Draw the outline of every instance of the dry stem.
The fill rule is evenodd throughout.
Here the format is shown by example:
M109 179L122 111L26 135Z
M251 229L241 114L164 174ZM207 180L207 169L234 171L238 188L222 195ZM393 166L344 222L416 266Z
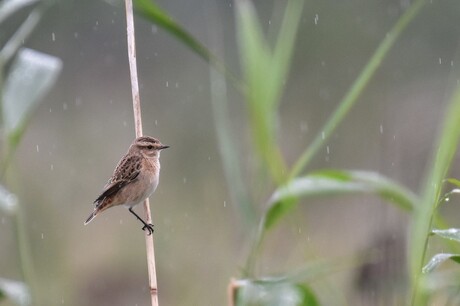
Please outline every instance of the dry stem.
M126 9L127 27L128 54L131 80L132 94L136 137L142 136L142 125L140 101L137 71L135 39L134 26L133 9L132 0L125 0ZM149 279L149 284L152 306L158 306L158 295L156 274L154 250L153 235L148 235L148 231L145 231L147 260ZM152 222L149 201L148 197L144 202L144 206L146 217L146 222L150 224Z

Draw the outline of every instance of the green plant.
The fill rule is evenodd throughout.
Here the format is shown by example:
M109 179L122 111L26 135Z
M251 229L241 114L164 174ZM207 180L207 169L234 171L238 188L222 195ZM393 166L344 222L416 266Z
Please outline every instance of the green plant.
M377 173L361 171L323 170L303 175L304 170L349 113L390 50L406 27L419 13L427 1L414 0L378 47L359 75L313 141L300 155L292 167L287 166L277 140L277 115L295 43L295 39L304 1L288 1L277 39L272 47L265 39L254 8L250 1L236 1L236 25L243 77L243 82L229 79L243 95L248 107L248 124L251 130L254 149L261 171L275 187L263 213L257 222L257 206L252 199L240 171L242 167L230 129L225 93L225 81L211 69L212 77L220 89L212 89L212 103L223 162L230 190L238 211L255 234L251 235L252 245L241 278L231 282L229 292L230 304L247 305L319 305L318 299L307 284L311 276L332 271L323 266L318 270L318 265L310 265L275 277L260 275L257 269L257 262L263 249L263 240L283 218L296 207L300 197L340 195L365 193L374 195L409 213L412 220L409 255L410 290L407 297L413 305L422 305L427 303L430 292L424 287L425 275L447 259L459 261L460 255L456 253L437 254L425 267L428 238L433 235L458 241L460 236L457 229L441 230L432 230L432 224L443 224L442 220L436 216L436 209L445 197L441 197L442 183L450 167L458 142L460 130L460 88L454 95L445 118L445 127L440 134L437 153L433 158L431 170L427 175L424 191L420 197L400 185ZM152 1L138 0L138 9L144 17L162 27L221 72L230 71L221 64L216 65L215 57ZM450 182L458 185L458 181L451 179Z
M0 279L0 300L7 297L19 305L30 305L35 295L33 288L36 279L33 267L26 230L25 218L18 198L1 185L6 184L8 168L12 163L15 152L26 129L28 120L40 101L53 85L62 67L62 63L58 58L29 49L21 47L23 43L32 32L42 17L47 8L51 5L51 1L32 1L10 0L0 3L0 24L5 23L8 18L30 6L35 6L26 19L0 50L0 106L3 155L0 161L0 212L10 216L13 220L15 237L19 256L20 267L25 283L6 279ZM11 66L7 69L8 65L12 60Z

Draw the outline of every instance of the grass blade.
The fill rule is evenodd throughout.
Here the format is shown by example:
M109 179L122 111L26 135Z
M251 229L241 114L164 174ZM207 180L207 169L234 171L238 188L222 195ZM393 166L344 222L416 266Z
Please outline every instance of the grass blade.
M459 143L460 137L460 87L458 87L454 93L450 104L445 113L444 125L437 144L435 145L436 153L433 158L431 166L425 182L424 191L421 202L414 214L414 221L411 230L410 246L409 249L410 271L412 290L412 305L418 305L422 303L421 299L424 295L420 286L422 269L426 254L428 239L435 211L441 197L443 183L451 164Z
M238 40L242 62L243 71L247 87L246 96L249 107L251 129L257 151L270 175L278 184L285 181L286 166L276 142L276 117L278 105L291 60L292 53L303 6L303 1L288 1L283 21L274 51L271 50L264 38L262 30L254 8L250 1L237 1L237 26Z
M455 241L460 242L460 229L454 228L450 228L448 229L442 230L436 229L432 230L432 234L443 238L446 239Z
M417 202L416 196L408 190L401 187L396 183L374 172L358 171L349 171L329 170L311 174L307 176L292 180L291 182L275 191L269 201L269 208L265 216L264 228L269 229L275 225L282 217L296 207L298 197L325 196L351 194L373 194L396 205L397 207L407 211L411 211Z
M343 98L338 107L327 121L322 129L302 154L294 165L290 174L290 178L297 177L309 163L314 156L331 136L333 132L355 104L369 82L396 41L403 31L411 21L419 12L425 3L425 0L415 0L412 4L400 18L391 30L386 36L351 87Z
M451 260L457 263L460 263L460 254L439 253L439 254L434 255L428 263L428 264L423 267L422 272L426 274L431 272L438 267L444 262L448 260Z
M149 21L159 26L167 31L179 41L190 48L196 54L214 67L218 71L227 77L235 88L241 92L243 92L243 86L238 78L216 57L202 44L181 26L152 0L134 0L136 12Z
M5 0L0 3L0 23L1 23L6 19L16 12L22 9L23 8L33 4L39 1L40 0Z

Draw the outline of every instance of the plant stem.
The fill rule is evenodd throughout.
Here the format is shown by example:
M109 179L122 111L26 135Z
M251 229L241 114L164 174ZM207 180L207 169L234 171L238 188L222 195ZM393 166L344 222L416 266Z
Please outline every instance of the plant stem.
M453 95L451 103L446 112L445 121L444 126L437 145L435 146L436 151L429 174L426 179L422 201L416 211L415 218L411 230L412 230L409 250L410 254L410 271L412 290L411 305L421 305L424 293L420 287L420 283L422 276L422 268L425 261L429 236L437 204L441 195L442 183L449 169L456 151L460 138L460 87L458 87Z
M127 27L128 54L130 71L132 93L135 129L136 137L142 136L142 126L141 111L139 91L137 71L134 23L132 0L125 0ZM156 272L153 235L149 235L147 230L145 233L147 260L149 280L149 286L152 306L158 306L158 296ZM146 217L146 222L150 224L152 221L148 197L144 202L144 206Z

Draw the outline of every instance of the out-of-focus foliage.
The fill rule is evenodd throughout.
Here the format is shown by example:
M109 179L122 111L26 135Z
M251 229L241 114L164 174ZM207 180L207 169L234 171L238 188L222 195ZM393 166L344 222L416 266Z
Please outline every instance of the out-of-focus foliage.
M0 180L6 180L6 171L26 129L27 124L33 112L54 84L62 68L61 59L21 46L35 28L51 1L4 0L0 5L0 26L8 18L33 4L37 4L24 21L0 49L0 113L2 117L0 131L4 134L0 138L2 142L2 158L0 158ZM0 185L0 212L6 213L13 221L19 267L25 282L14 281L0 277L0 296L8 298L19 306L32 305L31 289L34 285L33 268L26 230L26 225L16 196ZM10 253L14 255L14 249L9 249ZM9 61L14 58L13 64L9 65Z
M31 299L30 294L26 285L22 282L14 281L2 278L0 278L0 302L4 296L9 299L15 303L20 306L26 306L31 305Z

